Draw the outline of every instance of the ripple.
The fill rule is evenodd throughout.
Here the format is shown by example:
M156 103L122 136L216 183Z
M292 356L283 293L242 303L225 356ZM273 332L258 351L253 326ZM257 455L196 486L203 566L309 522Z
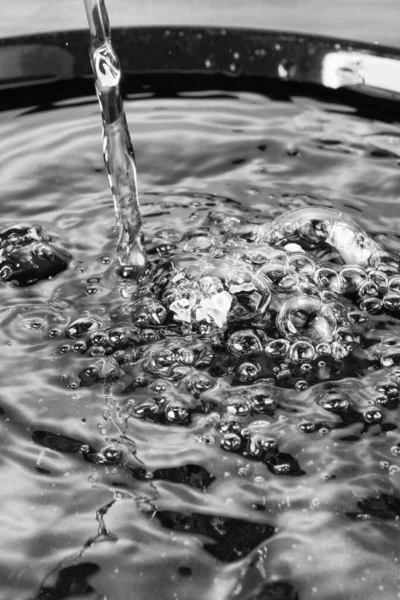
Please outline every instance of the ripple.
M374 123L350 113L339 115L317 100L283 102L245 93L197 98L155 98L125 103L137 148L143 211L153 279L142 288L118 279L115 270L116 235L113 212L102 163L97 110L91 105L59 108L1 120L2 225L19 222L40 223L73 255L67 269L29 287L0 287L2 310L0 417L3 448L0 576L6 596L36 599L71 594L125 598L134 585L137 598L160 597L200 598L257 597L336 599L339 586L349 598L397 597L399 485L398 416L400 394L397 243L398 220L397 127ZM285 243L269 246L268 232L283 233L282 224L297 225ZM327 222L332 229L321 247L312 237ZM344 247L351 234L361 244Z

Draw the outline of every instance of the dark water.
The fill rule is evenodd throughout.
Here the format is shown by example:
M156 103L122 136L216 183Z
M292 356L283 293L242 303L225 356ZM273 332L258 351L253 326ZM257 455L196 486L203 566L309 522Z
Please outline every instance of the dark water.
M0 598L18 600L99 599L116 600L256 599L387 600L400 597L398 523L400 515L399 354L400 324L395 312L367 315L365 323L351 327L356 340L352 355L336 362L326 378L309 378L307 388L269 375L251 385L232 374L230 359L219 348L218 332L189 334L162 327L161 306L131 296L138 290L117 280L115 254L117 235L99 144L98 108L93 99L56 105L54 110L1 113L0 130L2 223L39 224L61 244L55 277L26 287L1 286L1 394L2 452ZM337 208L356 220L373 238L395 253L400 251L398 210L400 130L397 124L368 120L348 108L295 97L288 103L249 93L231 94L212 92L171 99L133 98L125 102L141 176L142 208L147 246L154 265L170 258L176 245L196 256L210 239L241 236L293 208L321 205ZM82 317L89 331L78 330ZM176 378L169 368L183 368Z

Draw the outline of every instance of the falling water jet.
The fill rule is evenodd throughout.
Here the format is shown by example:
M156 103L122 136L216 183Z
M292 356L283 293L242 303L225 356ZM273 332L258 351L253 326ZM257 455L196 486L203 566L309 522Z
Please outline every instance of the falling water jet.
M142 229L137 186L137 177L134 152L128 128L119 85L121 74L120 64L111 44L111 29L104 0L84 0L91 37L90 59L95 76L95 83L102 114L103 134L103 154L114 203L119 234L117 253L123 275L138 275L145 269L147 260Z

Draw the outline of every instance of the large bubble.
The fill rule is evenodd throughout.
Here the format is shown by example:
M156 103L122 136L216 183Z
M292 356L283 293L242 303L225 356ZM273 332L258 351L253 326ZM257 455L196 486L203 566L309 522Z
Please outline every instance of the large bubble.
M293 210L278 218L272 222L270 229L265 232L264 237L269 243L284 246L290 243L295 243L307 250L324 247L328 247L336 253L338 262L345 264L365 267L374 266L379 263L381 256L385 254L382 248L355 223L350 218L339 211L323 207L307 207Z
M277 317L276 324L281 334L289 340L295 340L299 338L306 339L316 343L333 341L334 334L337 323L335 316L331 308L316 298L304 295L294 295L284 303Z

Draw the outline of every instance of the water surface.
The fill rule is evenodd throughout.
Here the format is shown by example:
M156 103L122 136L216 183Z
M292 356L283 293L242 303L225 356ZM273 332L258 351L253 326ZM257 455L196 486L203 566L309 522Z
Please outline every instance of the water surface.
M110 327L116 310L122 303L115 267L116 227L101 154L97 104L91 99L56 104L52 110L11 111L0 114L0 178L2 194L2 223L23 222L42 224L74 258L66 271L29 287L1 286L2 341L0 347L2 386L0 390L2 455L0 588L1 598L19 600L78 598L118 600L254 599L259 598L338 600L368 600L400 598L398 527L400 512L400 436L398 432L399 374L394 365L383 367L375 359L385 346L397 349L400 329L397 317L371 317L364 333L364 348L374 365L329 382L312 383L304 392L283 384L269 408L254 407L238 420L241 428L268 427L268 438L276 441L280 452L267 462L245 452L232 452L224 436L219 409L193 410L187 421L154 417L145 403L150 393L136 384L128 391L110 377L90 385L83 371L104 359L93 340L85 351L81 340L68 334L68 327L82 316L101 322L100 332ZM259 94L210 91L170 99L130 97L125 103L140 174L145 235L152 257L164 257L174 243L214 224L226 228L265 223L293 208L320 205L341 209L391 251L400 252L398 210L400 131L398 124L364 119L351 108L302 98L273 101ZM230 389L218 376L213 400L229 401ZM146 348L147 329L138 347ZM137 360L127 349L127 362ZM143 411L134 411L140 400Z

